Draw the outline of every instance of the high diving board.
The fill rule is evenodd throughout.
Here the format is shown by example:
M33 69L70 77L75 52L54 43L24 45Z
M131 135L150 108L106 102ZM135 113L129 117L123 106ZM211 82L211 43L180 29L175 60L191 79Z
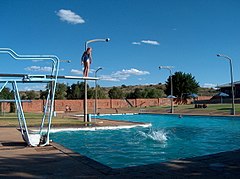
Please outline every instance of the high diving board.
M57 76L58 79L70 79L83 80L99 80L99 78L93 77L87 77L73 76Z

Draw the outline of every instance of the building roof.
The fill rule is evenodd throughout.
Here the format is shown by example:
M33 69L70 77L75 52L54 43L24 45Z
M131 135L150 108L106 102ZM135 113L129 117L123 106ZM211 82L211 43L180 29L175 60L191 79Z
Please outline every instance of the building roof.
M224 84L216 86L216 88L222 88L231 87L231 83L227 83L225 84ZM236 85L240 85L240 81L235 81L234 83L234 87Z

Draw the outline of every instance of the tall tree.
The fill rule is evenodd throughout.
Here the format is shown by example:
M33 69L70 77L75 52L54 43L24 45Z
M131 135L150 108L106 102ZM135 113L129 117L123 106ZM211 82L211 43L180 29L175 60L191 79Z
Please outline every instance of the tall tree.
M96 95L95 97L96 93L96 89L97 91L97 99L106 99L107 98L106 94L105 94L103 89L102 89L98 84L96 88L94 87L88 89L88 98L91 99L95 99Z
M57 83L55 95L56 100L57 99L66 99L67 93L67 85L63 83Z
M48 92L45 90L46 91L40 90L40 99L47 99Z
M69 86L67 89L67 99L84 99L84 98L85 92L84 94L85 87L85 83L83 82L79 83L78 81L77 84L72 84L70 88ZM88 88L89 88L88 84L87 87Z
M31 91L27 91L25 92L26 96L26 99L31 100L38 98L37 97L37 93L33 90L29 90Z
M162 90L155 88L147 88L144 90L146 94L145 98L161 98L162 97L164 93L163 90Z
M14 95L13 91L10 91L10 89L6 87L4 87L2 91L0 93L0 99L14 99ZM11 102L10 105L10 112L15 112L15 103ZM2 103L0 103L0 112L2 108Z
M109 98L114 99L120 99L124 98L124 94L122 90L120 88L114 87L113 88L109 90L108 95L109 93Z
M144 94L142 89L140 88L135 88L135 90L134 91L129 93L127 96L127 98L131 99L144 98Z
M190 73L177 72L176 71L174 75L172 75L173 91L173 95L177 97L182 98L184 95L193 93L197 93L198 91L199 85L197 81L195 79ZM166 86L165 93L168 95L172 94L171 93L171 86L170 75L166 82Z
M97 98L100 99L106 99L107 98L106 93L105 93L103 88L98 85L97 88ZM95 97L95 96L94 95L94 97Z
M92 88L89 88L87 94L88 99L95 99L95 90L92 86Z
M4 87L0 93L0 99L12 99L13 98L13 94L10 90L10 88Z

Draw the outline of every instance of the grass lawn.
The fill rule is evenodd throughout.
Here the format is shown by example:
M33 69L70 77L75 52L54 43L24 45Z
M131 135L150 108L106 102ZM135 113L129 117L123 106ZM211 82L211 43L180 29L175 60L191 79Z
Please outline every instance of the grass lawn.
M52 120L52 126L58 127L63 126L77 126L85 124L83 121L77 118L67 117L63 117L59 116L61 117L53 117ZM17 127L19 126L17 115L16 113L5 113L5 114L0 116L0 126ZM25 113L25 116L27 124L30 127L40 127L42 116L42 114L38 113Z
M195 105L193 104L190 104L186 105L174 105L174 113L192 114L192 115L196 114L197 115L230 115L230 112L232 108L232 104L207 104L207 108L195 108ZM153 107L149 107L127 108L119 109L119 113L135 112L137 113L142 110L142 112L164 113L169 113L170 109L170 106L155 106ZM235 109L236 115L240 115L240 104L235 104Z
M189 104L191 105L182 105L174 106L174 111L177 113L184 113L195 114L193 113L200 114L208 114L223 115L229 115L232 108L232 104L207 104L207 108L195 108L195 105L193 104ZM144 108L148 111L159 112L167 112L170 108L170 106L161 106L157 107L152 107ZM240 104L235 104L235 109L236 115L240 115Z

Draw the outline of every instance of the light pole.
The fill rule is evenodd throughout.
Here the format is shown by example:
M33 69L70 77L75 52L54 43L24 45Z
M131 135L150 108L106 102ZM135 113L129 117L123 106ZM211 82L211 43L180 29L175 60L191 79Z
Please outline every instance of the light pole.
M232 97L232 106L231 115L235 115L235 105L234 102L235 104L234 100L235 102L234 98L235 94L234 95L234 90L233 75L233 70L232 59L229 57L225 55L219 54L217 54L217 57L222 57L228 60L229 60L230 65L230 69L231 83Z
M94 112L95 116L97 113L97 87L98 89L97 84L97 80L95 80L95 99ZM95 71L95 78L97 78L97 73L98 71L103 69L104 68L100 67Z
M110 38L105 38L107 39L95 39L89 40L85 42L85 50L87 50L88 44L94 42L109 42L110 40Z
M170 74L170 80L171 90L171 94L169 98L171 99L171 108L170 112L173 113L174 113L173 98L175 98L173 95L173 89L172 74L172 70L171 69L175 67L172 66L159 66L159 69L165 69L169 70Z
M84 122L87 122L88 121L87 110L87 81L86 79L84 80L85 88L84 103L83 108L84 106ZM87 50L88 44L94 42L108 42L111 40L108 38L104 39L95 39L89 40L85 42L85 50Z

